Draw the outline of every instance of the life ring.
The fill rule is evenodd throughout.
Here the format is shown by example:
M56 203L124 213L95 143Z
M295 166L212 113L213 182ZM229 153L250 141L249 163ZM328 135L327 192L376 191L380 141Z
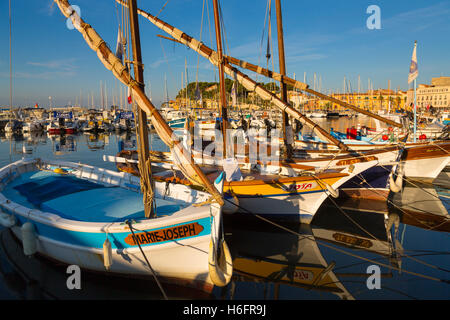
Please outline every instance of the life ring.
M208 264L208 268L210 277L214 285L221 287L226 286L230 281L232 276L233 270L233 266L231 254L227 245L225 241L222 241L221 245L219 245L220 254L217 254L214 249L214 245L212 239L209 245Z

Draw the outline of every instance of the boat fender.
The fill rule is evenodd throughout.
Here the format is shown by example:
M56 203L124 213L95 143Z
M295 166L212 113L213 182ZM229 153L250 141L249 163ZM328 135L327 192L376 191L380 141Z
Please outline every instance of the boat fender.
M399 171L395 180L394 181L393 173L392 171L389 177L389 182L390 190L395 193L397 193L401 191L403 186L403 170L399 170Z
M397 177L394 182L394 179L392 173L389 178L389 182L390 190L395 193L397 193L402 190L402 182L403 180L401 176L399 174Z
M27 222L22 225L21 229L22 237L23 251L26 256L31 256L36 253L37 249L37 238L35 232L34 226L31 222Z
M108 238L107 237L103 244L103 253L104 267L108 272L112 264L112 247L110 242Z
M8 228L9 228L13 227L16 223L16 219L14 215L7 214L0 210L0 223L3 227Z
M225 241L222 241L218 246L218 252L214 249L214 245L212 239L209 246L208 263L209 274L212 281L214 285L221 287L226 286L230 281L232 276L233 270L232 258L228 247Z
M330 193L330 195L334 198L338 198L339 196L339 190L334 189L333 187L326 183L325 184L325 185L327 189Z
M66 170L62 168L57 168L53 170L55 172L53 173L63 174L67 173L67 170Z

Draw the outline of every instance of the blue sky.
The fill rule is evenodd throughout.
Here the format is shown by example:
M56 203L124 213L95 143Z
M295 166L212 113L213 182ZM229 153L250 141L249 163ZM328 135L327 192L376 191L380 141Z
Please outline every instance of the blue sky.
M342 91L344 76L349 80L353 90L357 90L359 74L362 90L367 90L368 78L373 84L373 88L387 88L390 79L392 88L408 89L407 78L414 40L418 40L419 83L429 83L433 76L450 76L450 1L419 0L371 1L360 0L336 1L326 0L316 1L282 0L287 73L303 81L304 72L311 87L314 73L321 78L323 91ZM93 94L96 106L100 100L100 82L107 87L109 105L120 86L111 73L106 70L78 32L67 28L65 19L51 0L13 0L13 105L18 106L39 104L47 108L51 96L53 105L64 105L75 102L81 96L85 105L89 94ZM140 23L145 82L151 86L151 97L155 105L159 106L164 98L164 80L166 76L169 95L172 99L180 88L186 60L189 81L195 81L198 72L199 81L217 81L217 73L209 62L201 57L197 66L197 54L181 45L157 38L158 34L166 35L141 16ZM266 38L261 49L267 0L221 0L223 15L227 53L238 58L266 66L265 55ZM215 49L214 27L212 11L212 0L208 2L210 24L205 11L203 24L201 23L203 0L170 0L160 14L160 18L199 40L202 26L201 38L205 44ZM119 18L114 0L74 0L69 3L80 6L82 18L94 27L111 48L115 48ZM0 44L0 105L9 106L9 45L8 0L2 0L0 4ZM365 11L372 4L381 8L381 30L369 30L365 24L369 16ZM167 0L138 0L139 7L155 15L159 12ZM272 38L274 45L274 69L278 70L275 5L272 0ZM252 74L248 74L259 81L270 81Z

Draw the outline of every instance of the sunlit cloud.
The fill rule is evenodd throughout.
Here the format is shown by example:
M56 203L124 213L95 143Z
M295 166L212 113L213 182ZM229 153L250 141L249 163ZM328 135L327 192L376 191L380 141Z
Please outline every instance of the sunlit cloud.
M77 60L73 58L69 59L61 59L46 61L30 61L25 64L35 67L36 67L54 70L54 72L74 72L78 67L73 63Z

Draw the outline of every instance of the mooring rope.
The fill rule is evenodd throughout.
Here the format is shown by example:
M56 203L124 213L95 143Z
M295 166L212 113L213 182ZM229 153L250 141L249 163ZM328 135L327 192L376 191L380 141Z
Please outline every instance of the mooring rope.
M329 197L329 198L333 203L338 210L342 213L353 223L359 228L366 233L371 236L374 240L382 242L380 239L378 239L374 236L367 230L360 225L349 216L332 198L333 197ZM418 263L425 265L432 268L447 272L450 272L450 271L439 267L434 265L429 264L423 261L404 253L400 254L401 257L405 257L415 261ZM446 223L448 221L444 221L444 222L438 225L433 227L434 228L439 226L442 224Z
M151 266L151 265L146 256L138 240L136 240L136 244L137 243L140 250L156 282L165 300L168 300L168 298L156 275L156 274ZM137 239L134 233L132 225L132 222L128 220L125 221L125 222L129 227L130 231L131 231L134 238Z
M402 212L403 214L408 216L420 224L423 225L423 229L433 231L433 229L435 229L448 222L450 219L445 217L443 222L431 227L426 224L420 220L416 219L416 218L413 214L406 212L403 208L396 204L387 197L385 197L380 193L376 191L374 187L361 176L361 174L359 174L354 177L358 177L362 182L366 183L369 187L363 187L363 188L372 192L386 199L387 203L393 206L398 210ZM441 201L441 199L431 194L429 194L437 198L437 200ZM359 187L362 187L356 183L356 182L352 182ZM420 209L412 207L415 209L419 210ZM420 188L421 189L425 192L427 191Z

